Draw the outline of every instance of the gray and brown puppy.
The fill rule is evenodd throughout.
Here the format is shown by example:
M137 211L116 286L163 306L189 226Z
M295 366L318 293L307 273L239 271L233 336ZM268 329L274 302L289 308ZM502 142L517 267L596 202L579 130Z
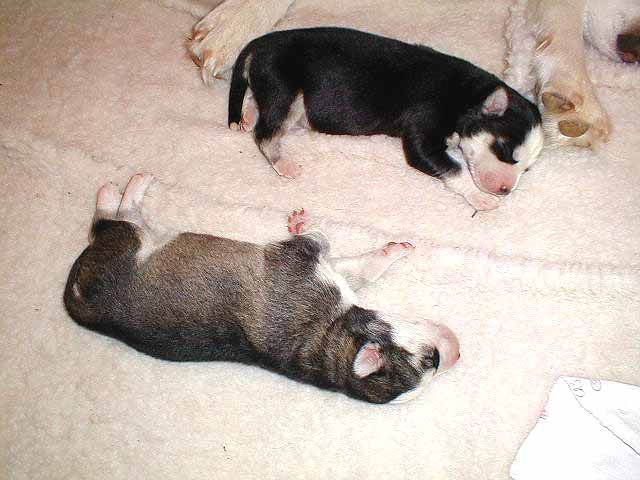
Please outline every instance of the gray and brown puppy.
M449 328L420 319L404 319L359 307L347 281L355 288L379 278L391 264L414 249L409 243L389 243L383 248L357 257L329 258L326 236L308 229L308 219L304 211L294 212L289 218L290 239L262 246L208 235L182 233L171 238L162 238L143 221L140 208L146 190L153 178L149 175L139 174L131 178L122 196L111 183L99 189L90 244L72 266L63 298L68 311L75 321L88 328L116 338L151 356L174 361L200 361L223 360L256 364L296 379L376 403L405 399L415 394L423 382L452 366L459 357L458 341Z

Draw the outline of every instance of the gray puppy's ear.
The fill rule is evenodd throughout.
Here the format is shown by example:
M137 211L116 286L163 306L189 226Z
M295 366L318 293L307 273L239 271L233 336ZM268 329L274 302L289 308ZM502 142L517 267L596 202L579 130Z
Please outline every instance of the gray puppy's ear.
M384 361L381 354L379 345L371 342L368 342L361 347L356 356L353 365L353 370L357 377L364 378L379 371L384 365Z
M499 87L490 95L486 98L483 104L482 108L482 112L484 115L495 116L502 116L505 112L508 107L509 103L508 93L506 91L503 87Z

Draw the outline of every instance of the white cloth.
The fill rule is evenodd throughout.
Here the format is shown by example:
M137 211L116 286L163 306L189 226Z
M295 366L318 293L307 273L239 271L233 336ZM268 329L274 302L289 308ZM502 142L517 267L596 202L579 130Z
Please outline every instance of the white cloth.
M570 377L560 377L551 390L547 404L535 426L522 445L510 470L511 480L540 480L569 479L592 480L640 480L640 387L621 383Z

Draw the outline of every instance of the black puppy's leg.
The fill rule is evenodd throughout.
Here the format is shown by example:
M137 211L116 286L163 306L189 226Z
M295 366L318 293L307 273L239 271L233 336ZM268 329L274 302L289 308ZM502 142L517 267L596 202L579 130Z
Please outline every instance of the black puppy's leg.
M460 165L453 160L446 152L446 145L442 136L432 133L428 133L417 131L410 129L403 137L403 147L408 163L415 168L423 172L440 179L448 175L455 174L460 170Z
M455 148L446 149L454 146L446 144L442 137L431 134L420 134L416 132L410 132L403 137L403 147L409 164L415 168L434 177L441 179L450 190L464 197L467 202L477 210L489 210L497 208L499 204L498 197L481 191L474 183L464 159L461 154L454 160L448 152L456 152Z
M396 261L412 253L415 247L407 242L398 243L394 242L390 242L382 248L358 256L334 258L329 259L329 262L335 271L343 276L355 291L369 283L374 282L381 277L388 268Z
M257 122L258 116L258 109L254 99L252 90L248 88L244 97L241 112L240 123L232 123L230 126L231 129L247 132L253 131Z
M280 146L280 139L287 129L289 116L297 94L281 84L282 80L277 78L270 78L266 81L261 78L255 79L252 74L251 83L255 100L258 106L258 120L255 126L254 137L259 149L279 175L293 179L301 174L301 167L292 160L281 157Z

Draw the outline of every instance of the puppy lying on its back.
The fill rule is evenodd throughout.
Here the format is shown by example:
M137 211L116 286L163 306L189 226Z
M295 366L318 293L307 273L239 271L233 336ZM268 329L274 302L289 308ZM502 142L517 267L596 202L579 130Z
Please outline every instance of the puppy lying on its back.
M448 328L420 319L404 319L359 307L346 279L356 288L379 278L394 261L410 253L414 248L406 243L389 243L384 248L356 257L330 259L327 239L318 232L309 231L304 211L296 212L289 218L289 231L296 235L291 239L263 246L206 235L183 233L171 239L162 239L142 219L139 209L152 176L136 175L129 182L122 197L112 184L106 184L98 193L91 243L74 263L67 282L64 299L68 312L80 325L119 339L142 352L165 360L190 361L225 360L256 364L279 372L298 380L343 392L354 397L378 403L407 399L418 391L421 381L450 368L459 358L458 340Z
M496 195L506 195L516 187L520 174L532 165L541 150L543 141L540 115L536 106L491 74L463 60L440 53L432 49L349 29L335 28L312 28L271 33L250 42L240 54L234 67L229 98L229 127L255 128L255 139L261 151L280 175L294 177L300 173L300 167L291 160L280 157L279 138L294 123L300 120L321 132L332 134L361 135L384 134L402 138L406 156L410 165L445 182L451 189L462 195L477 209L491 209L498 205ZM457 151L461 149L465 162L454 159L446 150ZM244 98L248 87L252 93Z

